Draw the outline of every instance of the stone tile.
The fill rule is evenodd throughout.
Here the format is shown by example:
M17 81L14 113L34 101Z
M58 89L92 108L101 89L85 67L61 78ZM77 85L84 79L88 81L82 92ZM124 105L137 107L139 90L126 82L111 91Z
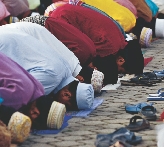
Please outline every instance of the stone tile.
M78 143L75 141L64 141L60 142L52 142L50 143L51 147L53 146L62 147L67 147L78 146L79 144L80 143ZM82 143L81 143L82 146L84 144Z

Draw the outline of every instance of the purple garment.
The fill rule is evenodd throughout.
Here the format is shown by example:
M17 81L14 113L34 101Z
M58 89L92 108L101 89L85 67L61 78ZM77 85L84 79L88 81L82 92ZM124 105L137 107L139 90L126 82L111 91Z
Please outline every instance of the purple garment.
M7 9L10 13L11 15L16 17L30 10L29 7L28 1L26 0L2 0L2 1L5 5Z
M44 91L43 87L40 82L36 80L36 79L20 66L15 62L9 58L5 55L1 53L0 54L0 68L1 66L0 75L0 97L4 99L3 105L12 107L13 108L17 110L23 106L23 105L27 105L30 102L35 100L41 96L44 95Z

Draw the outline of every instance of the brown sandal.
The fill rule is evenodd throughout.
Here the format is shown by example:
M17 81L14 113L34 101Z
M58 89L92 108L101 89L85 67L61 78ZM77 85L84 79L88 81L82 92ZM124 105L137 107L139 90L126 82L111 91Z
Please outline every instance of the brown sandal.
M130 119L130 123L129 124L126 128L130 130L131 131L139 131L150 127L150 125L149 121L145 119L140 116L136 116L138 115L135 116ZM135 121L138 119L142 120L140 121Z

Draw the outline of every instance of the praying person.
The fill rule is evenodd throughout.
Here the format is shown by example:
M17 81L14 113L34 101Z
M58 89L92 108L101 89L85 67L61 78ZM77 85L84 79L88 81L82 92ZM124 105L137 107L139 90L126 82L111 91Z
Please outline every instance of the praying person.
M26 33L16 28L10 27L4 27L0 26L0 52L4 54L9 57L21 66L37 80L43 85L44 89L44 95L52 94L55 100L65 105L68 110L73 109L86 109L91 108L93 103L94 97L94 93L93 88L91 84L80 83L80 82L75 80L70 69L69 63L55 50L45 43ZM61 43L59 40L55 43L58 45L58 42Z
M1 75L0 82L0 94L1 100L3 100L2 104L0 104L0 120L1 120L7 125L10 118L13 113L21 108L38 99L44 95L44 90L42 84L38 81L30 74L24 69L19 65L8 57L2 53L0 53L0 64L1 68L0 75Z
M58 8L50 14L50 18L51 16L57 20L61 20L66 22L72 25L88 36L94 43L96 47L96 55L97 55L93 60L93 67L95 67L100 71L104 73L104 83L107 84L115 84L117 81L118 76L118 72L138 74L143 72L143 65L137 64L135 63L138 62L141 58L141 62L143 62L143 56L141 51L141 47L137 46L136 48L138 53L139 58L134 56L131 51L130 55L125 48L129 48L128 43L121 32L113 21L99 13L90 9L79 6L67 4L64 5ZM123 49L125 53L126 51L126 59L119 56L119 54ZM137 65L136 69L132 66L131 65L129 69L126 65L124 67L125 61L127 65L129 65L134 63ZM136 41L132 41L130 42L135 42L134 44L138 43ZM133 48L132 46L130 47L133 52ZM102 20L97 22L97 19ZM131 60L128 61L128 58L131 58ZM129 64L126 62L132 62ZM132 59L133 57L134 59L133 61Z
M20 30L20 31L28 34L38 40L48 45L56 52L60 54L63 58L64 59L68 62L73 78L74 77L79 78L77 77L82 68L80 64L79 59L75 56L73 52L69 51L69 49L61 42L54 36L45 28L37 24L24 22L19 22L4 26L4 27L10 28L14 28ZM88 53L87 57L84 57L87 53L84 55L83 54L83 58L87 58L84 60L87 60L90 56L94 56L94 51L88 51ZM80 54L81 53L82 55L82 52L78 53ZM40 16L37 17L41 18ZM42 23L44 23L43 20Z

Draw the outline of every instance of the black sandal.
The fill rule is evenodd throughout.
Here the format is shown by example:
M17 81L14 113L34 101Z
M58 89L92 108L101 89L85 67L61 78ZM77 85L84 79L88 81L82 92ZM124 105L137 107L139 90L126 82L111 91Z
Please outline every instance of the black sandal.
M142 74L143 75L138 75L133 78L132 78L129 80L128 81L120 80L121 84L121 85L128 86L153 86L151 85L155 84L155 82L151 80L149 80L151 79L146 76Z
M157 77L155 73L153 72L144 72L143 74L146 76L153 82L159 83L162 82L162 78Z

